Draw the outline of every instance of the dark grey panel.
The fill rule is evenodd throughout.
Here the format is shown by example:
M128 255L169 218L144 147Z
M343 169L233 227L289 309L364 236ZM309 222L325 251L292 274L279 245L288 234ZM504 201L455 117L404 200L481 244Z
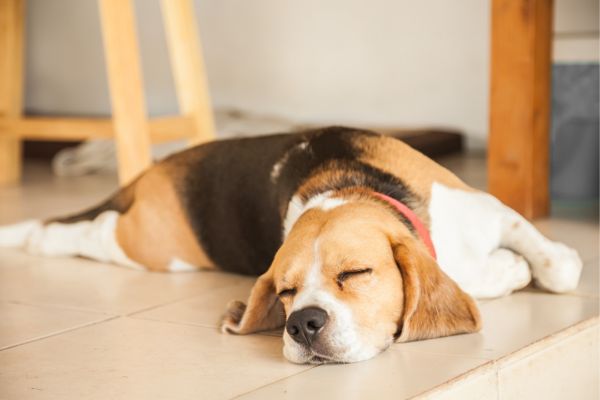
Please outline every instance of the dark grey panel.
M551 193L553 199L569 199L573 200L598 198L599 189L599 64L558 64L553 67L551 154Z

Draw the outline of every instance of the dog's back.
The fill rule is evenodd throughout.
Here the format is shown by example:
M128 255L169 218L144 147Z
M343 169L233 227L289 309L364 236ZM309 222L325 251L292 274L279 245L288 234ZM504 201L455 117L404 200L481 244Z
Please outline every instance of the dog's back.
M207 143L176 154L156 164L101 204L73 215L41 221L35 220L0 228L0 246L25 247L30 253L51 256L81 256L132 267L163 271L209 268L217 268L244 274L260 274L267 269L283 238L283 222L289 202L302 183L315 171L332 161L354 163L362 157L367 159L367 146L358 139L377 139L382 138L372 132L342 127L330 127L291 134L280 134L250 138L231 139Z

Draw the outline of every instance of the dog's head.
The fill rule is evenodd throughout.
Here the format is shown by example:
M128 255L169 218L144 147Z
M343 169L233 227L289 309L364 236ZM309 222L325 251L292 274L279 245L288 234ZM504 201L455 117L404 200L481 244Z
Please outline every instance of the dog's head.
M370 358L387 348L394 340L409 341L477 331L480 326L480 318L476 305L439 267L426 248L391 211L373 202L356 201L328 210L312 209L304 213L296 223L277 253L269 270L259 278L252 291L247 306L238 302L232 304L223 324L223 330L243 334L284 326L284 356L295 363L354 362Z

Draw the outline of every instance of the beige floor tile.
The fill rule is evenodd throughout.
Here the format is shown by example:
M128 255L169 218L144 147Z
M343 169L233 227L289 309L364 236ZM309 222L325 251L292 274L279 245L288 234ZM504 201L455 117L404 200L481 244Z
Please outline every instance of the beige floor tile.
M600 267L600 259L596 259L586 263L584 266L579 286L573 293L580 295L587 295L599 297L600 293L599 287L600 281L599 271Z
M47 336L59 333L74 328L79 327L110 318L107 314L68 310L60 308L33 306L22 304L0 302L0 349L2 349Z
M490 400L497 399L498 393L498 385L497 368L492 362L451 381L429 391L422 395L416 397L415 400L429 399L440 400Z
M297 399L404 399L420 394L433 387L444 383L480 365L486 361L470 358L405 351L399 348L393 348L370 360L353 364L321 366L272 384L241 397L245 400L256 399L278 399L282 398Z
M232 300L240 300L246 302L250 292L257 278L249 277L243 277L240 284L225 287L212 290L208 290L202 294L186 300L179 301L162 306L159 306L146 311L132 314L131 317L136 318L146 319L216 328L219 324L228 303ZM261 332L261 334L282 338L283 333L283 328Z
M556 218L535 221L534 225L547 237L553 240L565 243L578 251L581 258L584 262L590 261L599 257L600 230L597 219L584 221L560 219Z
M561 400L565 399L594 400L600 398L598 373L599 369L598 356L599 352L598 341L598 325L595 325L527 357L503 366L499 369L498 377L500 400L518 399L530 399Z
M103 312L113 314L126 314L174 301L188 298L208 290L237 284L246 278L237 275L215 272L183 273L174 273L168 274L139 271L76 258L51 258L37 257L25 254L18 250L0 249L0 300L31 304L60 306L70 308Z
M222 316L226 309L227 304L232 300L240 300L245 302L256 279L251 277L244 277L240 284L211 290L187 300L180 301L163 306L160 306L147 311L133 314L132 318L139 318L203 326L206 327L217 327Z
M311 367L291 364L283 358L281 340L262 335L240 336L220 334L214 329L127 318L122 318L69 332L0 352L0 397L10 399L70 398L77 399L227 399L305 370Z
M44 218L69 214L94 205L108 196L117 188L117 180L115 174L99 174L81 177L57 177L51 174L48 163L27 162L24 169L24 177L21 185L15 186L2 187L0 191L0 224L8 224L31 218Z
M394 346L414 351L419 351L443 354L452 354L497 359L562 330L598 315L598 299L590 297L582 297L567 295L558 295L520 292L504 298L490 301L480 305L483 322L483 328L481 332L473 334L463 335L410 343L399 343Z

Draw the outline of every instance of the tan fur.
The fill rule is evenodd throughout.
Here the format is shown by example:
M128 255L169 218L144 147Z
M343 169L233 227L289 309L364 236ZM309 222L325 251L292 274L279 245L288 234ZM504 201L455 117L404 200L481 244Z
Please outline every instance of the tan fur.
M244 303L237 301L231 302L228 307L227 313L222 323L221 330L225 332L240 334L245 334L274 329L282 326L285 322L285 314L283 310L282 305L277 296L272 275L274 271L270 270L259 277L253 288L249 297L247 307Z
M160 164L152 168L139 179L134 188L134 200L132 206L118 220L116 233L118 242L127 256L134 261L154 271L166 271L172 259L176 258L198 267L205 268L215 268L213 264L198 243L183 211L173 186L173 174Z
M464 333L478 332L482 326L479 312L472 298L462 291L439 267L435 261L420 244L416 243L412 238L404 237L401 241L397 241L393 246L395 258L403 276L405 305L401 323L401 332L400 341L407 341L440 337Z
M429 217L427 211L432 184L436 182L452 188L458 188L469 191L474 190L466 184L450 171L404 143L394 138L384 136L360 137L356 142L366 153L358 160L398 177L416 194L426 202L413 208L413 210L420 217L427 226L429 225Z

